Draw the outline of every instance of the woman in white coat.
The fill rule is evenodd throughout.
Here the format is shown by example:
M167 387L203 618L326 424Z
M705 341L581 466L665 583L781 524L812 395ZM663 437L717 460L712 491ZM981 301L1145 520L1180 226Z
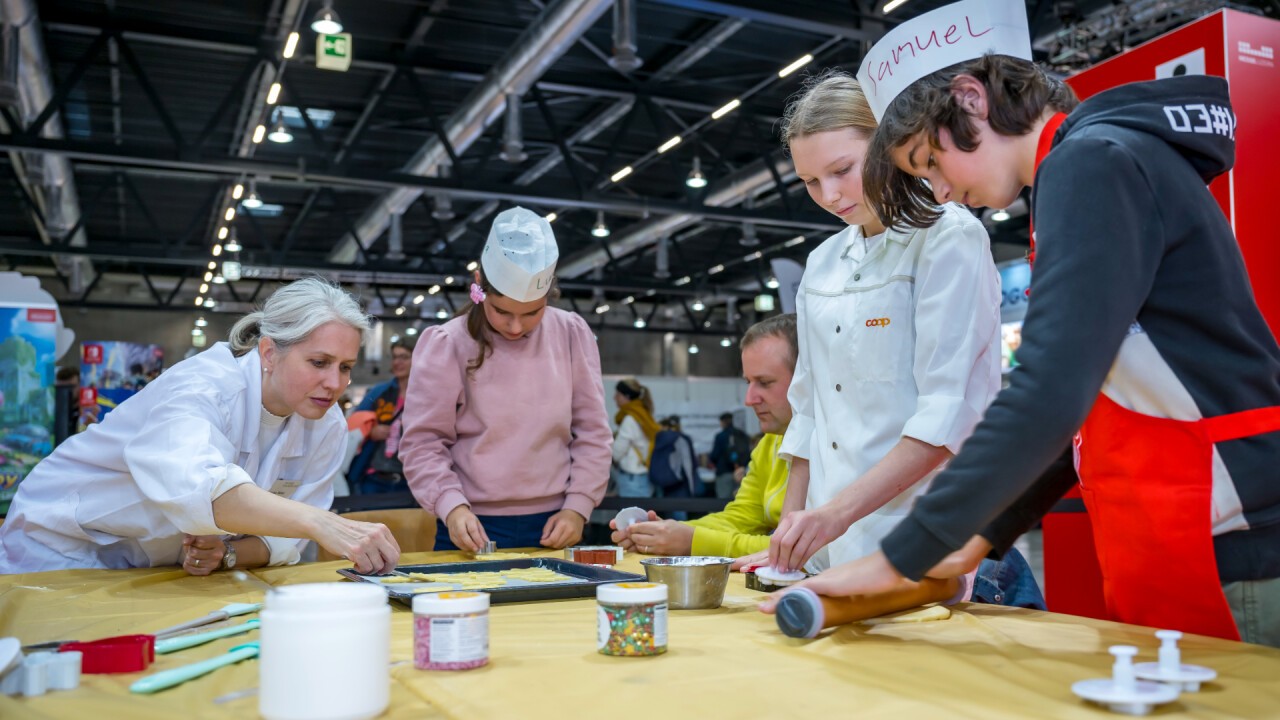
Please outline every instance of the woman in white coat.
M312 539L330 552L350 559L360 572L383 572L395 566L400 550L386 526L347 520L327 511L334 494L330 483L345 445L346 426L336 400L346 388L369 322L351 295L321 279L300 280L276 291L260 310L240 319L225 342L174 366L95 425L64 442L22 482L0 533L0 574L75 568L121 568L181 565L189 574L204 575L219 569L296 563L303 540Z
M939 208L936 224L924 230L885 228L862 198L862 166L876 122L857 81L843 72L830 71L812 81L805 93L788 107L783 120L783 138L813 201L849 225L811 252L797 299L800 352L789 395L794 414L779 451L792 462L784 516L771 540L770 559L778 567L822 569L867 555L896 526L939 467L959 449L1000 389L1000 285L985 228L970 212L952 203ZM1044 606L1021 556L1002 566L985 568L978 578L978 594L990 602Z

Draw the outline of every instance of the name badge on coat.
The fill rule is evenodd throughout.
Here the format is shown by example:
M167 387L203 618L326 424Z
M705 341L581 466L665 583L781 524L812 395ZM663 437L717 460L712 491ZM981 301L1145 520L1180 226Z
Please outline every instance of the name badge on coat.
M302 480L287 480L282 478L275 481L269 490L271 494L286 498L291 498L297 488L301 486Z

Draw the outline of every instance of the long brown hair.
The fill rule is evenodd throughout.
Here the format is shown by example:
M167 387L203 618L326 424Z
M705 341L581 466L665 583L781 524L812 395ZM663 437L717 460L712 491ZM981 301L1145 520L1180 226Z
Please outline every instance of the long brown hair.
M469 300L456 312L455 317L465 316L468 334L478 344L478 354L468 363L467 372L470 377L482 366L487 358L493 351L493 344L490 335L493 329L489 326L482 304L473 303ZM504 297L487 279L482 270L476 269L474 279L487 297ZM553 276L551 286L546 296L548 304L560 298L560 291L556 280Z

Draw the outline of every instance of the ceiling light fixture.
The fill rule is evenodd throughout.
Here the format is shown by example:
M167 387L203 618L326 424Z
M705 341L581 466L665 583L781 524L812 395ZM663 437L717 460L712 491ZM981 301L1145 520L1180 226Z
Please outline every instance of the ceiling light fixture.
M284 123L283 118L276 123L272 130L266 137L274 143L282 144L289 143L294 140L294 136Z
M1007 209L998 209L991 216L991 220L995 222L1003 222L1009 220L1011 216Z
M233 228L230 237L223 247L228 253L238 253L243 249L238 240L237 234Z
M806 54L778 72L779 78L784 78L811 62L815 58L810 54Z
M595 237L600 238L608 237L610 234L610 230L605 222L604 213L603 211L598 211L597 220L590 233Z
M696 155L693 160L692 168L686 180L686 185L691 188L698 189L704 188L709 183L701 168L700 158Z
M266 132L266 125L258 124L255 129L252 138L253 144L260 144L265 136Z
M711 114L711 118L714 120L718 120L738 108L741 104L739 99L735 98L718 109Z
M633 172L633 168L630 166L626 166L612 175L610 180L615 183L616 183L628 176Z
M234 187L232 193L232 198L238 200L243 196L244 186L242 183L237 183Z
M688 348L688 354L694 355L699 353L699 348L696 343L691 343Z
M281 57L288 59L292 58L295 53L300 37L299 32L291 32L288 37Z
M274 105L278 102L282 86L280 82L274 82L270 88L266 100L266 105Z
M335 34L343 32L343 26L336 12L332 9L330 0L326 0L325 4L316 14L311 24L311 29L317 33L324 34Z
M242 206L249 209L256 209L262 207L264 203L259 197L256 191L256 181L250 180L250 187L248 196L241 202Z
M670 150L682 142L682 137L678 135L672 137L660 146L657 150L658 154L662 154Z

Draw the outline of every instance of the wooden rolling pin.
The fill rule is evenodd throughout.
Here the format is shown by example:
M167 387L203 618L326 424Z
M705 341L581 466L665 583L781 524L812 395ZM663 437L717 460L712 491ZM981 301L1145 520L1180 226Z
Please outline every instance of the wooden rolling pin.
M776 621L783 633L790 637L801 638L813 638L827 628L876 617L953 598L959 590L960 582L957 578L942 579L925 578L919 583L904 581L904 586L887 592L849 597L835 597L821 596L804 587L788 591L780 599L776 609Z

